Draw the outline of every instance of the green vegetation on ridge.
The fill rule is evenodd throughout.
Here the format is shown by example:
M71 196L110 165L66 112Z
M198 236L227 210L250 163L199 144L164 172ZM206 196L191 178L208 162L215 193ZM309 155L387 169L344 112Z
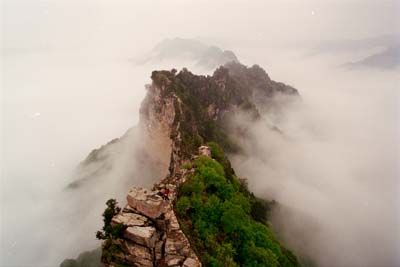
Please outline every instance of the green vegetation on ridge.
M185 69L177 73L176 70L168 71L153 71L151 78L156 86L163 88L161 98L165 98L170 94L176 94L182 102L181 104L182 112L177 109L179 105L175 105L176 111L175 124L180 123L179 131L182 138L181 150L184 155L189 156L195 153L200 145L205 142L214 141L221 145L226 150L231 152L239 150L237 146L227 135L227 127L225 119L225 112L234 106L240 107L243 111L247 111L255 117L259 115L257 109L252 103L249 93L229 74L229 70L224 67L220 67L214 72L213 76L206 76L196 75ZM216 109L218 114L214 117L212 108ZM172 138L179 134L173 131Z
M222 151L216 143L209 143L214 160L204 156L198 157L194 162L195 173L179 189L176 205L176 211L183 230L190 240L193 247L205 266L219 267L246 266L250 267L265 266L299 266L296 257L277 241L267 223L268 203L258 199L248 191L246 185L240 182L232 171L229 175L226 171L231 169L229 162L225 157Z

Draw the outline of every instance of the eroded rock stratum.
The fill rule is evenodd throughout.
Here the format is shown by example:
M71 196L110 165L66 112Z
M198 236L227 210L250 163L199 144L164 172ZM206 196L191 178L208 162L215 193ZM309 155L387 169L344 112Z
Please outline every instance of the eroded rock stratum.
M174 210L174 204L179 186L193 175L193 169L183 167L191 162L199 155L210 157L210 148L203 145L211 141L216 142L228 151L236 149L228 134L229 128L226 123L229 116L236 112L246 112L250 119L257 119L262 111L273 109L273 96L280 95L290 98L298 98L298 93L294 88L272 81L261 67L255 66L249 68L233 62L230 66L217 69L213 76L197 76L185 69L178 73L174 70L170 71L156 71L152 73L153 83L147 87L147 95L142 104L140 124L154 140L153 145L158 146L161 154L169 153L169 174L151 188L131 187L127 195L127 205L113 215L109 224L122 232L110 236L103 244L102 262L109 266L138 266L142 267L159 266L175 266L196 267L203 266L181 228ZM234 173L228 161L225 172Z
M190 243L181 230L173 209L173 202L176 195L176 185L172 184L157 183L153 191L139 187L132 187L127 196L128 203L122 211L111 219L113 225L121 224L126 226L122 238L111 241L122 250L117 253L113 253L114 259L117 262L146 267L157 266L174 266L197 267L201 266L199 259L190 247ZM161 191L168 189L169 194L162 194ZM111 266L114 262L105 262ZM185 176L184 171L181 175Z

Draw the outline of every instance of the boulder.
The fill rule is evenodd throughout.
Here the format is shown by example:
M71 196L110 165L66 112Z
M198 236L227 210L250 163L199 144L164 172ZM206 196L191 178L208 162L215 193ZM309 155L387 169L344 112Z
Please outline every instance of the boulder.
M141 226L133 226L127 228L124 233L124 236L128 239L138 244L143 245L150 248L154 248L155 244L159 237L157 233L155 228L151 226L139 227Z
M125 246L129 253L130 254L126 256L126 260L130 263L134 264L134 266L147 267L152 267L153 265L153 259L152 254L151 254L149 249L145 247L135 244L132 242L127 241L126 243L125 241Z
M134 226L144 226L148 221L149 220L145 217L141 215L133 213L120 213L122 214L118 214L112 218L112 223L119 224L121 223L129 227Z
M148 267L156 265L180 267L184 266L191 267L201 267L201 263L197 258L190 246L189 242L180 228L180 226L171 204L172 202L171 198L165 199L158 194L160 189L169 190L169 196L176 194L176 186L169 181L160 185L155 185L156 191L149 190L139 187L134 187L130 189L127 197L128 203L121 213L115 215L112 219L112 224L122 224L128 227L124 230L124 238L115 240L124 252L119 255L116 251L112 254L121 262L141 267ZM182 178L177 175L176 179Z
M201 267L201 265L199 261L199 260L191 258L187 258L184 262L182 266L185 267Z
M158 195L156 191L152 191L142 188L132 187L127 196L128 205L147 217L154 219L158 218L162 214L164 213L168 205L168 202L164 200L161 196Z
M167 265L170 267L175 266L181 266L182 262L183 264L184 258L185 257L179 256L173 255L175 256L168 255L166 258Z

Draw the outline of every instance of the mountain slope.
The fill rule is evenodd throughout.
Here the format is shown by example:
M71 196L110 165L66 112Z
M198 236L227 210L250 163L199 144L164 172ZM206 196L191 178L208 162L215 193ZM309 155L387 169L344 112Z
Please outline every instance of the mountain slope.
M190 240L193 247L205 266L299 266L295 256L277 241L267 223L268 213L272 204L257 198L247 190L246 184L235 176L226 157L216 143L208 143L211 149L210 155L204 155L197 158L192 163L191 169L194 174L179 187L179 193L176 203L176 211L183 230Z
M185 69L181 71L154 71L151 76L153 82L148 88L148 92L140 110L141 124L151 136L156 132L170 139L171 150L169 168L169 174L150 190L136 187L131 188L127 198L129 204L120 210L113 201L109 201L104 216L104 226L97 236L104 240L102 261L108 265L167 266L219 266L298 266L297 258L277 241L267 223L268 203L256 198L236 176L229 161L224 155L223 150L234 152L240 150L240 146L231 140L229 132L236 129L228 122L233 114L244 113L251 120L260 119L260 110L268 110L275 97L279 96L294 100L299 98L297 90L284 84L272 81L262 68L255 66L249 68L237 63L232 63L217 69L212 76L198 76ZM205 227L200 225L212 217L214 221ZM237 220L235 224L228 223Z

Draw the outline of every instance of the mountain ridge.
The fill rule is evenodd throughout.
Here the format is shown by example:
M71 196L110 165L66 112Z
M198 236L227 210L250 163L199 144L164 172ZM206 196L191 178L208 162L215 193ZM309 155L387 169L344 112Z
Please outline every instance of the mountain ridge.
M232 152L240 150L231 139L228 133L230 129L227 122L232 114L242 112L248 114L251 120L257 120L261 115L260 110L279 93L290 98L299 98L298 90L284 84L272 81L264 70L256 65L249 68L238 63L230 63L216 69L212 76L196 75L184 68L179 73L176 69L151 72L152 84L146 87L148 91L140 110L140 120L149 132L160 132L171 139L171 148L169 174L151 189L132 187L127 197L128 203L122 210L117 210L106 220L102 231L97 236L104 240L102 261L107 265L122 264L133 264L139 266L206 266L213 262L219 266L236 266L241 263L244 267L256 264L275 266L293 266L298 265L296 257L283 247L269 232L267 221L255 222L255 215L249 212L257 206L259 211L265 212L269 207L241 186L228 159L220 152L219 161L215 167L224 169L219 175L223 184L222 188L232 188L232 194L225 199L226 203L242 200L245 206L250 205L250 209L244 208L243 213L248 219L249 227L256 227L263 237L257 242L252 235L247 234L241 245L235 246L221 254L209 255L202 250L201 239L193 239L193 232L187 228L191 223L187 224L188 217L177 216L175 209L177 204L182 202L181 189L194 179L200 169L199 154L212 159L209 164L218 159L214 151L226 150ZM126 222L133 216L143 216L149 224L132 225ZM232 254L231 250L241 252L248 251L248 260ZM214 245L223 249L224 241L214 241ZM138 233L145 231L147 238L143 240ZM212 148L204 144L214 144L222 149ZM221 215L231 211L227 208ZM220 230L221 234L228 230ZM242 206L237 206L240 211Z
M143 135L152 137L145 140L142 149L149 167L153 165L152 157L159 155L156 148L146 153L147 144L156 142L165 159L169 158L168 173L148 189L136 186L132 187L127 197L128 204L122 208L118 208L114 199L107 202L108 207L103 215L105 224L96 237L104 240L102 247L102 262L108 266L132 264L136 266L197 266L208 265L212 262L229 262L229 266L244 265L242 256L235 256L228 251L249 252L247 265L259 264L273 266L294 266L298 264L296 257L280 244L269 229L267 215L271 205L249 193L244 181L238 178L223 151L234 153L240 152L240 147L231 137L230 132L238 131L245 136L245 130L232 127L229 119L235 114L246 114L249 120L259 120L264 112L280 112L277 108L283 102L273 103L276 96L287 98L289 102L297 100L301 97L295 88L272 80L264 70L257 65L247 67L239 63L231 62L216 69L212 75L196 75L185 68L179 72L175 69L169 70L153 71L151 75L152 84L146 86L147 94L141 105L139 127ZM247 234L241 246L232 248L219 255L212 255L213 251L199 249L204 245L202 239L195 238L187 222L192 220L176 210L176 205L189 196L182 195L182 188L188 185L200 171L197 159L199 154L212 160L216 164L215 169L223 168L220 178L224 188L232 188L234 194L227 198L223 198L226 203L240 201L244 202L237 209L242 209L249 223L247 227L254 227L260 231L263 241L256 241L252 235ZM121 138L115 139L99 149L93 150L81 164L80 168L96 166L113 168L114 163L102 154L134 137L129 132ZM83 176L83 182L79 180L69 186L73 190L85 185L85 181L96 179L96 170L90 169L89 176ZM212 243L221 249L225 246L223 240ZM213 199L217 197L210 191L207 198ZM228 235L221 227L219 236ZM259 251L255 255L250 251Z

